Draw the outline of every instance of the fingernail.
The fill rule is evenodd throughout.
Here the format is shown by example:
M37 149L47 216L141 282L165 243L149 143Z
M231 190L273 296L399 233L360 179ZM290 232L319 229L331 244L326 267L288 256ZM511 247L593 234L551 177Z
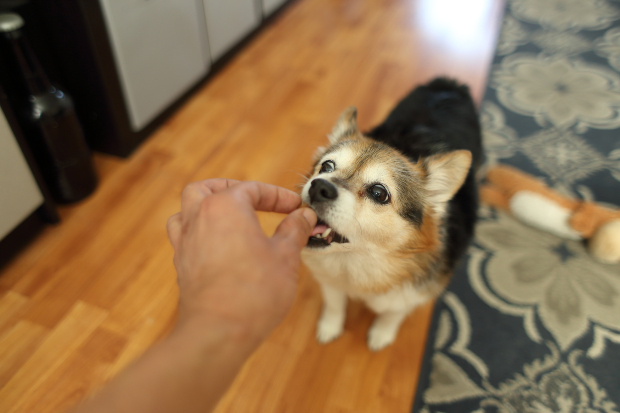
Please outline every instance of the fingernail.
M309 208L304 208L303 211L303 215L304 217L311 227L313 227L316 225L317 219L316 213L311 209Z

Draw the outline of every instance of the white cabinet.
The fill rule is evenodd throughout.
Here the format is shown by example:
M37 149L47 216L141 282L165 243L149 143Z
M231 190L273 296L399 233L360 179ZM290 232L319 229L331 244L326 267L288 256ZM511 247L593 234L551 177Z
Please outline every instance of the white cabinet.
M125 101L129 111L131 126L134 131L139 131L190 88L207 73L210 63L202 0L100 0L116 66L118 71ZM229 0L220 0L225 4Z
M257 6L256 0L204 0L204 7L210 48L212 60L215 61L234 46L239 41L259 25L261 18L261 13Z
M268 16L278 8L284 4L287 0L262 0L263 8L263 12L265 16Z
M44 200L42 195L2 111L0 111L0 239L7 235L42 204Z
M267 17L287 0L99 0L112 53L132 131L139 132L207 74L211 64L235 46L241 40L261 24L263 14Z

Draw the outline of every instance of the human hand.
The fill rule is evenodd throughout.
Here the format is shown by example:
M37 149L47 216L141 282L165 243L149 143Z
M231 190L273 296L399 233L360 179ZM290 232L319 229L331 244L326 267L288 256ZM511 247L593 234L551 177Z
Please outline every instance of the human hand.
M301 202L299 195L283 188L258 182L242 182L226 179L211 179L190 184L183 190L181 211L170 218L167 225L169 237L175 252L174 263L177 271L180 291L178 326L193 320L213 322L215 320L243 334L251 334L260 341L283 319L292 305L296 289L301 250L305 245L317 219L314 212L307 208L297 209ZM271 239L263 233L256 215L256 210L290 214L280 224Z

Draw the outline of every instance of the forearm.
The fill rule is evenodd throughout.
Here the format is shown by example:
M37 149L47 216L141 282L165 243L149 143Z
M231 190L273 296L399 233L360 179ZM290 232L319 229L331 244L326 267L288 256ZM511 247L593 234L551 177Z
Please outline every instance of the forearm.
M212 410L230 385L245 361L261 342L259 338L247 335L243 329L234 329L219 322L209 322L202 323L193 322L180 326L164 340L153 347L131 366L113 380L99 393L79 407L74 413L118 412L139 413L197 412L204 413Z

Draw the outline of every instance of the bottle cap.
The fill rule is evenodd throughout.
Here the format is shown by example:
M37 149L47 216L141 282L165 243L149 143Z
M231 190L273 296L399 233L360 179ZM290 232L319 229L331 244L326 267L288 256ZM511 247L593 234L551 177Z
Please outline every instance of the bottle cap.
M23 27L24 23L22 17L15 13L0 13L0 31L5 33L14 31L19 29Z

